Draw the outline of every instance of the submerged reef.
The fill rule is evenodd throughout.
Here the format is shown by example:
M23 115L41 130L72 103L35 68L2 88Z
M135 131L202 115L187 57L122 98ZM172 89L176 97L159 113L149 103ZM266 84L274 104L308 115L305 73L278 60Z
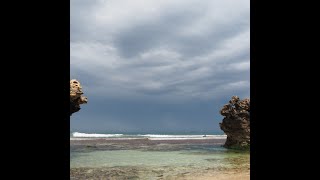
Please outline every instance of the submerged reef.
M70 116L74 113L79 111L81 108L80 109L80 104L84 104L88 102L87 97L83 96L82 88L79 81L78 81L74 79L70 80Z
M249 149L250 145L250 99L246 99L240 100L241 99L237 96L233 96L229 102L228 104L224 105L222 109L220 110L220 114L225 117L224 118L220 124L220 128L224 131L227 136L227 139L224 145L224 147L232 149Z

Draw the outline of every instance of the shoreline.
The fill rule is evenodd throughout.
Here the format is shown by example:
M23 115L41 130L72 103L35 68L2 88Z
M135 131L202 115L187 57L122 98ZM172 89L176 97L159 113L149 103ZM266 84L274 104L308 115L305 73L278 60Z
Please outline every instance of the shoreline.
M70 168L70 179L106 179L167 179L190 180L196 179L199 180L250 180L250 169L248 168L216 169L208 168L204 170L199 169L187 170L182 170L175 172L176 168L175 167L159 168L151 169L153 168L144 168L132 166L130 167L116 167L94 168Z

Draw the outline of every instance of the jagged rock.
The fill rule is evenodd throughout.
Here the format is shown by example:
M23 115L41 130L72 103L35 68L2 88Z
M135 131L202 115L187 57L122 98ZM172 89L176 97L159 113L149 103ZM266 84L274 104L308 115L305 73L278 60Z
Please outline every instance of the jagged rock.
M220 114L225 117L224 118L220 124L220 128L224 131L227 136L227 139L224 145L224 147L229 148L241 149L245 149L250 147L250 99L246 99L240 100L238 96L233 96L229 102L229 104L224 105L222 109L220 110Z
M80 104L84 104L88 102L87 97L83 96L82 88L79 81L78 81L74 79L70 80L70 116L74 113L79 111L81 108L80 109Z

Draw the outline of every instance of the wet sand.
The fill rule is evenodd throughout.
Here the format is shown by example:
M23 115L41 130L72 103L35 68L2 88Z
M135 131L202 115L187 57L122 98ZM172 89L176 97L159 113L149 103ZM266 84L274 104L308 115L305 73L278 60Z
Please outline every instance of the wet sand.
M172 180L177 179L181 180L185 179L189 180L193 180L197 179L202 180L250 180L250 175L249 170L222 170L224 169L216 170L212 170L208 169L205 171L191 172L173 173L169 171L174 171L174 168L151 169L147 169L134 167L113 167L111 168L72 168L70 171L70 179L73 180L99 179L111 179L109 180L134 179L136 180L141 179L155 179L159 180L168 179ZM144 177L140 177L142 173Z

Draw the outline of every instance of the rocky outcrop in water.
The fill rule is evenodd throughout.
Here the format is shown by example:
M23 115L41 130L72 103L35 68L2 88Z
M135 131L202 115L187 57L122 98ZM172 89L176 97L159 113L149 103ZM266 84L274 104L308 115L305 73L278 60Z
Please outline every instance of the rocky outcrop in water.
M74 79L70 80L70 116L74 113L79 111L81 108L80 109L80 104L84 104L88 102L87 97L83 96L82 88L79 81L78 81Z
M227 136L227 139L224 145L224 147L229 148L242 149L246 149L250 147L250 99L246 99L240 100L238 96L233 96L229 102L229 104L224 105L222 109L220 110L220 114L225 117L224 118L220 124L220 128L224 131Z

